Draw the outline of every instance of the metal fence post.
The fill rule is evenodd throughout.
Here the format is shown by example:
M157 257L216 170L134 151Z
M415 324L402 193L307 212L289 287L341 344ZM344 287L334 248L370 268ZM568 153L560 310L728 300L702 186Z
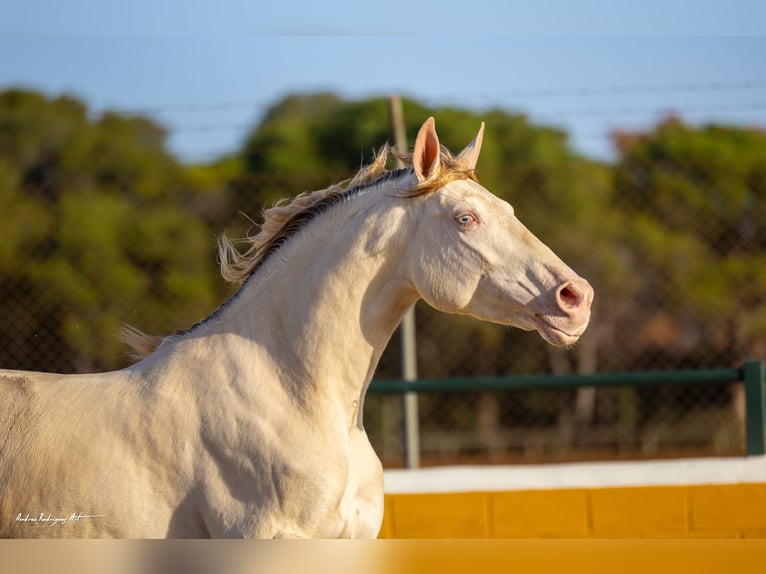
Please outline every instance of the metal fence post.
M766 393L764 388L766 384L764 365L763 361L746 361L743 368L745 391L746 433L746 451L748 455L761 455L766 454Z
M403 424L405 463L407 468L418 468L420 464L420 451L418 405L418 398L416 392L404 392L403 403L404 419ZM402 374L405 381L415 381L417 377L416 346L416 334L414 312L414 307L407 311L400 325L402 350ZM389 107L391 130L394 137L395 148L401 153L405 153L407 149L406 137L401 100L398 96L391 96L389 100ZM403 167L400 161L398 167Z

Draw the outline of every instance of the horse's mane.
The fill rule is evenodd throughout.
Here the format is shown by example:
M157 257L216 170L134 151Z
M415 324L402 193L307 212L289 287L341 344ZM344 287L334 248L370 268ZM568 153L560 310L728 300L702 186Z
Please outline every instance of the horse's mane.
M222 276L229 282L240 284L247 280L263 262L286 241L317 216L340 201L354 195L362 190L402 174L408 170L386 170L390 148L386 144L376 153L373 162L363 167L349 180L332 185L326 189L300 194L287 204L284 199L262 213L263 222L257 235L236 241L247 244L247 249L241 253L232 241L225 236L220 239L218 250ZM442 147L440 156L442 169L432 178L403 193L403 197L412 197L432 192L457 179L475 178L471 169L465 165L448 150ZM411 166L412 162L410 155L394 154L407 166Z
M241 285L285 242L318 216L341 201L373 186L408 173L412 173L412 155L393 152L387 144L376 153L373 161L359 170L350 180L331 185L326 189L302 193L290 201L282 200L262 212L263 221L257 234L234 241L223 235L219 241L218 252L222 276L227 281ZM432 193L453 181L464 179L477 180L474 171L462 157L453 155L446 147L441 146L439 170L429 178L399 193L399 197L416 197ZM131 349L133 358L140 359L153 352L165 338L148 335L130 326L124 326L122 333L123 340ZM387 170L386 165L391 152L406 166L400 169ZM241 253L235 244L244 244L248 247Z

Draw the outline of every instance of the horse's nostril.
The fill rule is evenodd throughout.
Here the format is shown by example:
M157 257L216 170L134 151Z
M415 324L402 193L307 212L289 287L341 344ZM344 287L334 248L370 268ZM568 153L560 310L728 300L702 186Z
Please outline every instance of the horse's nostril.
M581 296L579 292L571 285L567 285L562 288L559 292L559 298L566 306L571 307L576 307L580 304Z
M588 313L590 309L593 298L593 291L590 285L587 281L571 281L564 284L560 287L557 293L557 303L560 309L568 315L577 316Z

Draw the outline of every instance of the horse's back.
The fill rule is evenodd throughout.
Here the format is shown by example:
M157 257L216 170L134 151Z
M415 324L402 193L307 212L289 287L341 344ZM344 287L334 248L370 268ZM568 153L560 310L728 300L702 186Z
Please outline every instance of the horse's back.
M28 373L20 371L10 371L0 370L0 461L4 461L9 454L10 447L17 442L18 437L23 434L23 428L33 421L37 399L33 381L35 373Z
M0 370L0 537L113 536L130 531L132 524L118 524L123 517L127 518L122 499L132 488L141 493L139 485L132 486L128 481L135 478L135 456L129 444L121 434L123 419L137 410L130 393L125 391L129 381L119 372L88 375L70 375ZM108 524L106 518L77 519L81 511L86 515L110 513Z
M51 375L31 372L0 370L0 489L0 534L4 537L12 536L13 532L9 530L10 510L7 506L8 500L20 486L11 484L12 478L18 467L18 457L27 448L34 433L35 422L38 418L40 398L36 388L38 376L49 379Z

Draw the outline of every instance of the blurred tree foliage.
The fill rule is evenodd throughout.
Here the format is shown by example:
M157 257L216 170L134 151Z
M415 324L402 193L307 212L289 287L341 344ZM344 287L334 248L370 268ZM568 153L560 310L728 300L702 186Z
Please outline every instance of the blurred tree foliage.
M182 165L167 151L164 130L150 119L107 113L95 116L72 97L50 98L20 89L0 92L0 302L0 342L6 367L36 368L35 359L16 361L7 357L35 357L34 348L65 359L59 370L109 369L125 363L115 331L121 320L160 334L190 325L209 313L228 293L217 278L214 262L214 237L226 228L233 235L244 235L253 224L238 211L257 219L258 211L279 199L351 177L390 136L388 104L384 97L349 102L330 92L288 96L274 104L252 130L240 153L207 165ZM580 344L570 351L551 350L536 334L499 328L462 317L448 317L420 305L417 320L421 335L419 356L421 376L552 371L557 372L644 367L645 354L661 352L679 361L717 349L707 360L716 364L736 347L738 358L759 352L758 341L766 340L766 313L761 294L766 292L765 233L766 140L761 132L728 127L692 128L672 119L646 134L617 134L618 158L614 166L588 160L573 152L562 130L532 124L526 117L497 109L478 113L452 108L429 108L404 98L404 116L410 143L424 118L434 114L442 143L457 152L474 137L482 119L488 124L478 170L481 183L514 206L520 219L580 274L591 280L597 294L592 325ZM392 345L382 359L379 377L399 376L398 345ZM670 318L652 310L658 302L675 310ZM658 322L666 326L664 339L651 327Z
M646 341L646 346L664 347L662 353L672 355L671 360L676 363L686 358L692 366L720 363L720 356L731 357L735 361L766 354L766 190L766 134L759 130L727 126L690 127L672 116L650 132L641 134L617 134L615 139L620 155L614 178L616 206L632 215L630 225L624 228L624 242L630 245L631 267L651 271L643 274L637 300L642 306L674 310L669 321L678 333L674 340ZM644 316L646 322L651 322L656 312Z
M83 371L112 368L124 363L124 350L117 333L121 320L164 332L189 324L207 314L218 298L214 276L210 271L214 243L204 222L211 205L223 203L220 182L203 185L204 176L179 164L166 150L164 130L148 119L107 114L93 118L78 100L65 96L52 99L23 89L0 92L0 283L3 295L0 303L4 320L0 324L0 347L6 351L2 367L37 368L46 353L59 371Z

